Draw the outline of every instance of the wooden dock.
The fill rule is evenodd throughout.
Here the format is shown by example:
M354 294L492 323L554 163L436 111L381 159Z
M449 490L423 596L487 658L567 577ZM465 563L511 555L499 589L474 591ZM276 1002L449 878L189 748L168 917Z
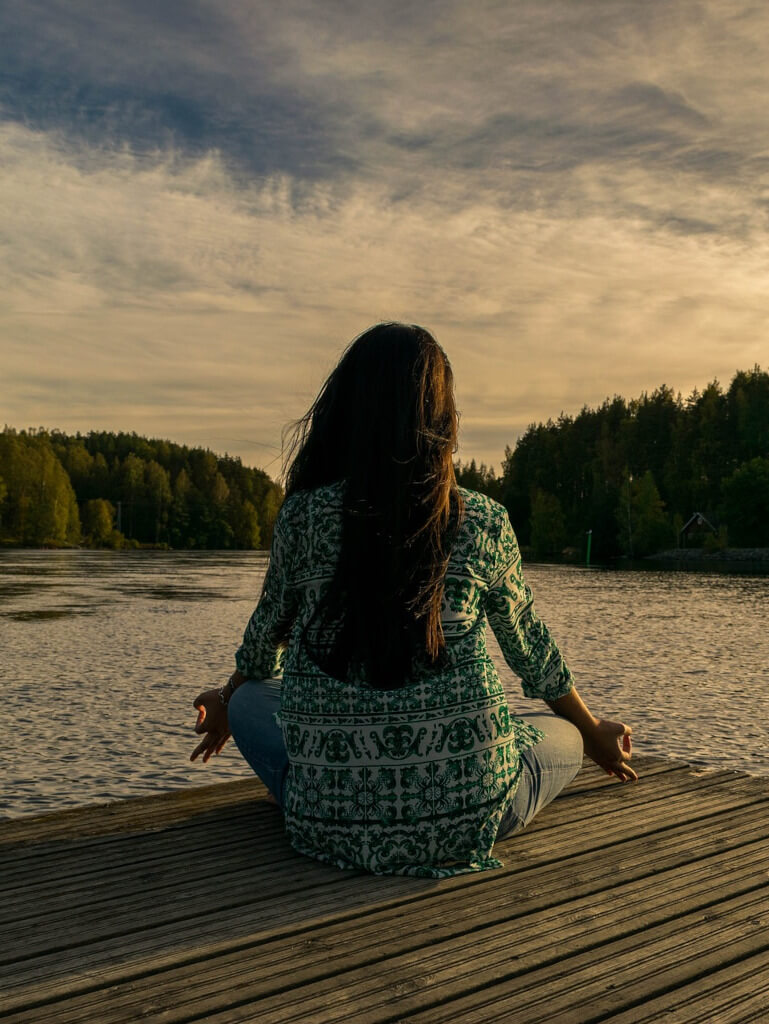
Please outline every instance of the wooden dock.
M522 834L496 846L505 869L436 882L338 871L296 855L284 839L281 814L265 801L257 781L234 782L0 824L0 1020L31 1024L150 1022L419 1024L504 1022L508 1024L617 1024L769 1022L769 780L637 756L638 784L621 786L591 766Z

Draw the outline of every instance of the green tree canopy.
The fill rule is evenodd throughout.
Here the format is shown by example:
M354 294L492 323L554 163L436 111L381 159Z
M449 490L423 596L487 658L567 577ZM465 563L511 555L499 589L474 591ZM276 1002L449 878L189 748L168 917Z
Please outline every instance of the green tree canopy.
M458 477L465 483L504 502L521 542L541 550L557 547L549 533L551 520L557 523L556 506L540 496L544 492L557 500L562 513L564 546L583 548L586 531L591 530L594 558L606 558L629 553L650 553L676 544L676 525L686 522L694 512L701 512L735 543L769 547L769 514L760 512L764 498L762 471L756 467L734 476L739 469L757 459L769 460L769 374L756 365L752 370L737 372L726 391L715 379L685 399L665 385L630 400L614 395L596 408L585 407L575 416L562 414L556 419L530 424L512 447L506 448L501 478L485 479L476 465L458 466ZM634 480L628 492L628 473ZM630 531L626 520L631 508Z
M566 537L563 511L559 499L554 495L538 488L534 490L531 502L531 545L538 556L559 554L564 546Z
M675 541L674 529L664 510L665 506L650 470L647 470L640 478L628 479L627 486L617 509L618 537L620 545L626 554L636 557L642 557L674 545Z
M130 544L169 545L176 547L253 547L270 544L274 521L283 498L283 490L262 471L243 466L240 459L131 434L102 432L71 436L59 431L16 431L8 427L0 436L0 468L8 493L0 508L0 543L53 544L79 542L79 514L83 516L88 543L115 546L123 542L113 523L107 530L107 510L111 507Z
M767 543L767 526L769 519L769 458L756 457L738 467L724 482L723 515L729 526L729 535L732 543L742 546L762 546Z
M90 499L84 503L82 518L82 529L88 541L95 546L106 546L111 542L113 534L115 510L113 505L104 499Z
M75 545L80 541L80 525L77 501L68 476L54 451L48 434L44 432L21 434L6 430L0 437L0 474L6 482L7 491L5 512L2 525L3 537L25 546L60 545Z

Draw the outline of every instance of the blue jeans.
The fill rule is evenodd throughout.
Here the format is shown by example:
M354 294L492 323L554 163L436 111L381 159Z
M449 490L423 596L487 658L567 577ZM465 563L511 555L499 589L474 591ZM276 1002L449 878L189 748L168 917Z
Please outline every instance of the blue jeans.
M289 762L280 725L275 721L274 714L280 710L281 696L281 681L273 679L257 680L248 679L238 687L232 694L228 703L228 724L234 740L245 759L279 804L283 806L283 790L289 766Z
M497 833L498 840L523 830L539 811L552 801L577 775L582 765L583 755L583 741L580 732L574 725L550 712L538 712L517 716L540 729L545 735L544 740L521 753L522 769L520 782L512 801L506 810Z
M522 765L521 780L510 806L506 810L498 832L498 839L519 832L576 776L582 764L583 746L581 734L571 723L547 711L518 716L545 732L545 739L521 754ZM289 764L281 729L273 717L280 707L281 681L270 679L262 681L247 680L231 696L228 707L229 727L240 751L253 770L282 807L284 786Z

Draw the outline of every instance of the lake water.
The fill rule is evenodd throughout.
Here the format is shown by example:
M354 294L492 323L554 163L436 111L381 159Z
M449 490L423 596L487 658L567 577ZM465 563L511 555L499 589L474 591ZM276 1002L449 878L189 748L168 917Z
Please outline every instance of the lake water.
M224 683L233 668L233 654L260 590L267 559L263 553L182 552L0 551L0 672L5 739L0 749L0 817L11 817L250 775L232 742L212 762L190 764L195 716L191 703L200 690ZM586 569L570 566L530 565L526 571L538 608L566 655L580 691L594 713L631 723L637 751L769 776L769 577L718 574ZM491 646L503 677L520 693L491 636ZM519 714L544 707L521 697L513 706Z

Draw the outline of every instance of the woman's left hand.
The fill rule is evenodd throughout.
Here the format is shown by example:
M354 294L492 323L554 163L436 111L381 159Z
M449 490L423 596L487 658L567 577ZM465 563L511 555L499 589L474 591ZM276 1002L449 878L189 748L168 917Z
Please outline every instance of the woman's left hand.
M632 755L631 727L623 723L598 719L592 728L583 732L584 752L609 775L614 775L622 782L637 781L638 777L635 771L628 763Z
M205 764L213 754L219 754L230 737L227 706L221 703L218 688L202 692L192 703L199 713L195 728L196 733L203 734L203 738L191 755L190 760L194 762L201 753Z

